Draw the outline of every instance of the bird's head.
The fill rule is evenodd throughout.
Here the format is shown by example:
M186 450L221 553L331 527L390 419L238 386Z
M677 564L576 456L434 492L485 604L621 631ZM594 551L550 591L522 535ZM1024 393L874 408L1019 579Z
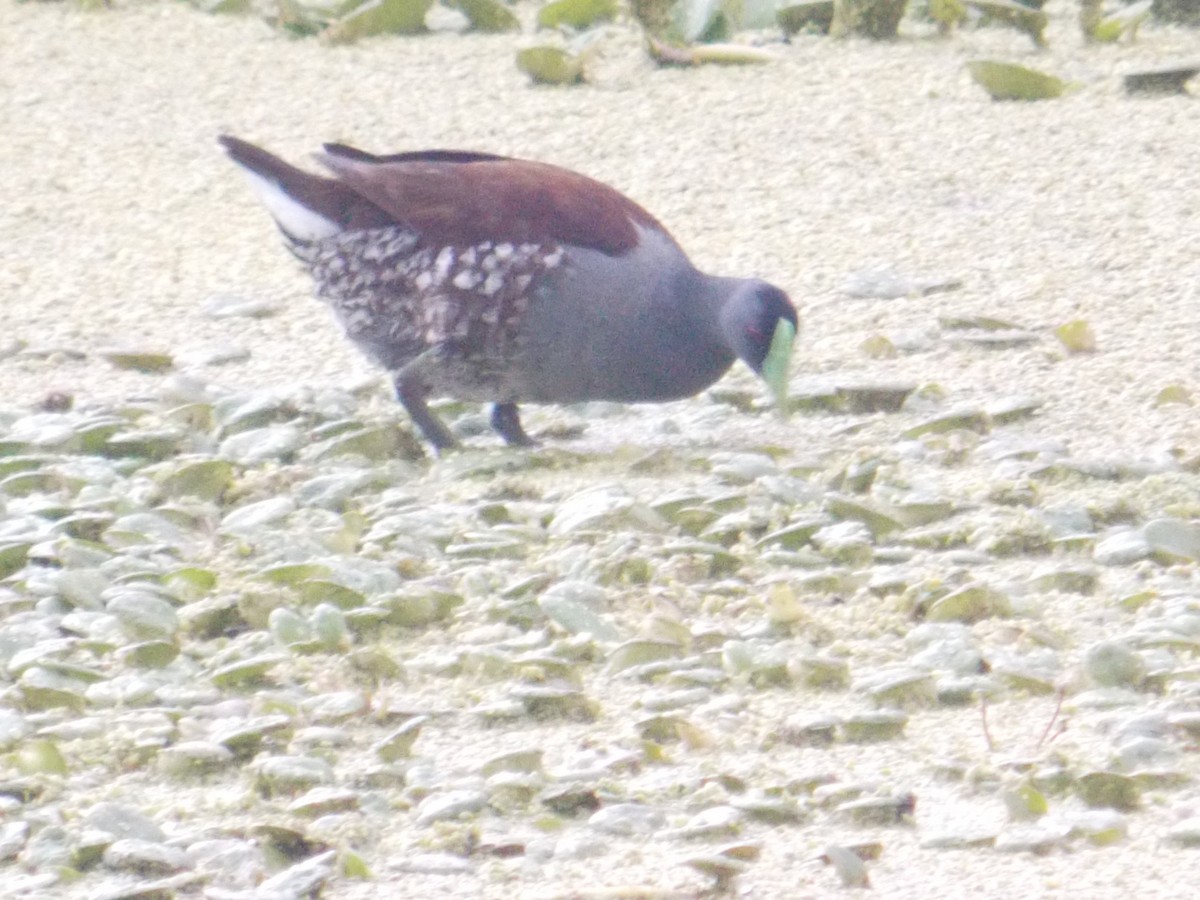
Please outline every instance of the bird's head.
M785 410L788 371L793 344L798 327L797 313L788 296L778 288L759 280L747 280L740 283L730 296L722 312L722 328L732 350L758 375L763 378L781 410Z

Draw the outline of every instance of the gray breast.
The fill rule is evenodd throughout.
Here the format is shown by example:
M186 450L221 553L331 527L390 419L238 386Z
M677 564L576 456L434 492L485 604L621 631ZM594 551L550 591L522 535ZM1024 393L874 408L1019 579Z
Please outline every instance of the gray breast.
M673 400L693 395L722 377L735 359L720 333L719 304L712 279L696 270L676 246L653 232L643 232L638 249L625 256L613 257L590 250L568 247L563 265L537 286L523 324L518 399L533 402L573 402L596 399L625 402Z

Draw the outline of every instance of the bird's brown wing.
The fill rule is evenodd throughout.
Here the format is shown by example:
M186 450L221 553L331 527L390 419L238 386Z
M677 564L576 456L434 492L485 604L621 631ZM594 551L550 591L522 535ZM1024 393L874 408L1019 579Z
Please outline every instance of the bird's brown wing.
M377 157L342 145L328 145L319 160L335 174L337 182L416 231L425 246L466 246L492 242L568 244L592 249L616 257L637 247L639 227L666 231L646 210L614 189L578 173L547 164L461 151L429 151Z
M221 135L218 140L233 161L275 183L301 205L317 213L347 231L365 230L394 224L391 215L348 186L336 180L307 172L292 165L258 146L229 135Z

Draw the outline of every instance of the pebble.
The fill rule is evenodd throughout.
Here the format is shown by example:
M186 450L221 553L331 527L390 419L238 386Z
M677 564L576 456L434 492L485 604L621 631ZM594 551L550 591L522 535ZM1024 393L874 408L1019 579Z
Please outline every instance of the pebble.
M445 853L425 853L412 856L396 862L392 868L401 872L422 875L459 875L472 873L474 869L473 863L468 859L456 855Z
M91 807L84 816L84 821L92 828L109 833L116 839L130 838L150 843L160 844L166 841L166 834L154 821L136 810L110 802L102 802Z
M612 805L599 810L588 819L588 825L595 830L603 833L624 836L648 836L663 828L666 822L666 816L658 809L638 804L622 803Z
M280 311L280 305L266 301L234 295L221 294L212 296L205 301L202 307L203 314L212 319L241 318L262 318L274 315Z
M173 873L187 868L188 864L187 854L181 849L156 842L130 838L117 840L105 849L103 856L104 864L110 868L146 876L154 876Z
M466 814L472 814L483 809L487 802L487 795L484 791L470 790L454 790L428 796L417 806L417 825L428 825L442 820L453 819Z
M29 823L22 821L7 821L0 824L0 862L10 861L16 857L23 847L30 831Z
M197 873L207 876L214 885L227 889L240 890L250 889L264 878L266 863L261 847L252 841L232 838L223 838L197 841L186 846L187 862Z
M1146 677L1146 665L1141 656L1126 643L1120 640L1109 640L1094 643L1086 649L1083 660L1084 670L1093 683L1102 687L1114 687L1136 689L1140 688Z
M1065 834L1061 828L1033 825L1007 829L997 835L993 846L996 851L1006 853L1030 853L1034 855L1044 855L1065 845Z
M701 811L693 816L681 827L663 832L662 837L687 840L729 836L738 833L744 818L743 812L731 806L715 806Z
M1190 817L1171 826L1166 835L1167 840L1176 845L1189 848L1200 847L1200 817Z
M1133 529L1124 529L1103 538L1097 543L1093 552L1093 558L1097 564L1108 566L1126 566L1150 556L1152 548L1140 531Z

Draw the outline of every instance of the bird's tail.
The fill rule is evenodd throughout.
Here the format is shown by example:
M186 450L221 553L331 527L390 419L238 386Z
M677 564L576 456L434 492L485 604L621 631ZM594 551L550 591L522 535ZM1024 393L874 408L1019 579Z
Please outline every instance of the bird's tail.
M243 171L255 192L275 219L279 227L293 243L306 243L327 238L343 230L358 230L385 226L392 223L391 217L345 184L333 179L305 172L261 148L233 136L223 135L218 139L228 155Z

